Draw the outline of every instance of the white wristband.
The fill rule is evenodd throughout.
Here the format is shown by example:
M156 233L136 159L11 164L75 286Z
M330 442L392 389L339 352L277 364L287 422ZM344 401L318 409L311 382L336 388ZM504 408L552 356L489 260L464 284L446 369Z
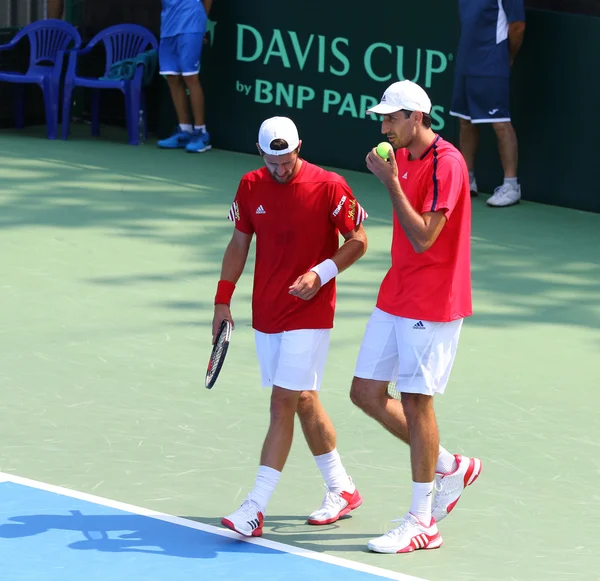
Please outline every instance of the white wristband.
M332 279L337 276L338 272L338 268L335 262L331 259L327 259L322 262L311 269L311 271L316 273L319 277L321 281L321 286L323 286L329 282Z

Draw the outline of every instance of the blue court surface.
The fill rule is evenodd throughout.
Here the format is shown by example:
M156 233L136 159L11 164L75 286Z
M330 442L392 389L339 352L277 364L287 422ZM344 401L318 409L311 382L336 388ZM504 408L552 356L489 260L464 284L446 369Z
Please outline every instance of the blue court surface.
M236 533L200 523L6 474L0 474L0 556L1 578L12 581L78 581L92 579L134 581L223 580L242 579L246 581L295 580L375 581L382 578L403 581L424 581L413 577L262 539L242 540Z

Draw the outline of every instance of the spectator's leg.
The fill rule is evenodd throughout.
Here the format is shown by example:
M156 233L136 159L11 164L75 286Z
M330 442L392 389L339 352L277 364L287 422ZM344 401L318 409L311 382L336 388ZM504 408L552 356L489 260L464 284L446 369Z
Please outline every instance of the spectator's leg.
M47 17L51 19L62 19L64 10L64 0L47 0Z
M498 146L500 158L504 172L504 178L517 178L518 152L518 144L516 134L511 122L503 122L499 123L493 123L493 127L495 131L498 141Z
M192 112L195 128L200 127L205 125L205 102L203 90L197 74L195 75L188 75L183 77L189 93Z
M181 75L167 75L167 79L176 113L180 126L191 125L191 121L185 85L182 79Z

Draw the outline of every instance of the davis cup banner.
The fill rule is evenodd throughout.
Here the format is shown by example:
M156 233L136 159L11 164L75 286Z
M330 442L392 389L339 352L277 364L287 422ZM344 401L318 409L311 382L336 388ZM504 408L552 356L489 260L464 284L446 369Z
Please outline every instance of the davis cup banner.
M211 16L209 53L203 60L202 78L205 89L209 129L216 147L254 154L258 127L265 118L276 115L287 116L295 120L304 143L303 156L315 163L363 171L366 152L381 140L379 115L366 115L366 109L378 102L385 88L394 81L408 79L417 82L427 90L433 102L433 128L449 139L455 139L456 121L448 115L453 80L454 58L458 36L458 19L455 3L439 1L385 3L375 14L374 5L354 0L305 1L297 4L262 0L216 0Z

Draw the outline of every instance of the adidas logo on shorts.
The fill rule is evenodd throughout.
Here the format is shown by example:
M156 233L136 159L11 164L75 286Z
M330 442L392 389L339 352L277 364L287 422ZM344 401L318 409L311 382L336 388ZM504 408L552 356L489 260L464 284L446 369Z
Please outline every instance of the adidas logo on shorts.
M425 330L426 328L422 321L418 321L412 328L416 330Z

